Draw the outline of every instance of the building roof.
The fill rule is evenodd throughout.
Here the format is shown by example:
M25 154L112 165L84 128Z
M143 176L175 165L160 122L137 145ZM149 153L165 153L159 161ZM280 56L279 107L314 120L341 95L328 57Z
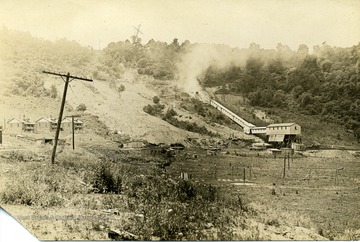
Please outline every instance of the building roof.
M10 119L7 123L22 123L28 125L33 125L36 123L31 122L28 120L22 120L15 118Z
M56 123L56 120L51 118L43 118L43 117L39 119L35 122L39 122L40 120L44 120L44 121L52 123Z
M72 122L72 119L70 117L66 117L66 118L61 121L63 122ZM74 119L74 123L80 124L83 123L82 121L78 119Z
M63 119L62 122L72 122L71 118L67 117Z
M13 118L11 119L6 123L22 123L24 122L16 118Z
M257 129L266 129L266 127L253 127L251 128L252 130Z
M291 126L296 124L294 123L280 123L276 124L271 124L266 127L286 127Z

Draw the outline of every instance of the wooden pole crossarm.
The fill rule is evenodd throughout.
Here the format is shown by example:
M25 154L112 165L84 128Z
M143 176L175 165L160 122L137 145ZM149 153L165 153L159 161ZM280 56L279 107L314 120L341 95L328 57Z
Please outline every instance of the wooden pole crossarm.
M93 82L93 80L91 79L81 77L73 76L68 73L69 74L54 73L56 72L43 71L43 73L48 74L54 75L62 77L67 77L72 80L69 81L76 79L86 81Z

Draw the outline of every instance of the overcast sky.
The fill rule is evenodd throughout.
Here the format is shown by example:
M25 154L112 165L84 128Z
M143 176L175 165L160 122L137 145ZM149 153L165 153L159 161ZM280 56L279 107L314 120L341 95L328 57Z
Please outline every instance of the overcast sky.
M85 46L90 45L97 49L100 43L101 49L111 42L123 41L135 33L133 26L141 25L143 44L152 39L169 42L176 38L181 42L188 39L192 43L210 43L227 44L233 47L247 48L251 42L257 42L263 49L275 48L278 43L287 44L295 51L300 44L307 44L311 50L314 45L321 45L325 40L327 44L334 46L347 47L360 43L360 0L145 0L141 1L137 0L0 0L0 24L14 30L28 31L34 36L52 40L63 38L76 41Z

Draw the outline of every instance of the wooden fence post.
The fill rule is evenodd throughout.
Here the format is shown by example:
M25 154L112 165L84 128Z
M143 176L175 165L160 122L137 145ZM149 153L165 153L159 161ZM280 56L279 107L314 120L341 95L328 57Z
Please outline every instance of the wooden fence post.
M285 169L286 171L286 155L284 158L283 174L283 180L285 177L286 173Z
M243 171L243 181L245 184L246 180L245 182L246 178L246 169L244 166Z
M288 168L290 171L290 154L287 155L288 163Z

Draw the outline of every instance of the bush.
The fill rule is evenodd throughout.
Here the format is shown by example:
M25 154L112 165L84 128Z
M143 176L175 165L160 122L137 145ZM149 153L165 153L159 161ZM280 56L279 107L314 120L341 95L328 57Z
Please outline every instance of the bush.
M57 90L54 84L52 85L51 86L49 92L50 97L55 99L57 96Z
M164 108L165 108L165 106L160 104L157 104L153 105L148 105L143 108L143 111L153 116L161 116Z
M86 111L87 108L85 104L82 103L80 104L76 107L76 111Z
M196 189L193 183L189 181L183 180L182 180L177 184L176 191L176 196L180 202L185 202L190 200L196 197L197 191L196 193Z
M177 112L171 108L169 109L168 109L164 116L164 118L165 120L177 115Z
M96 166L94 170L94 174L92 178L91 183L93 190L93 192L98 193L113 193L117 194L121 193L122 189L122 179L121 177L116 170L113 170L112 166L110 163L102 161L98 166Z
M158 104L160 102L160 98L158 96L154 96L153 98L153 102L156 104Z
M122 83L118 88L117 90L119 93L125 91L125 87Z

